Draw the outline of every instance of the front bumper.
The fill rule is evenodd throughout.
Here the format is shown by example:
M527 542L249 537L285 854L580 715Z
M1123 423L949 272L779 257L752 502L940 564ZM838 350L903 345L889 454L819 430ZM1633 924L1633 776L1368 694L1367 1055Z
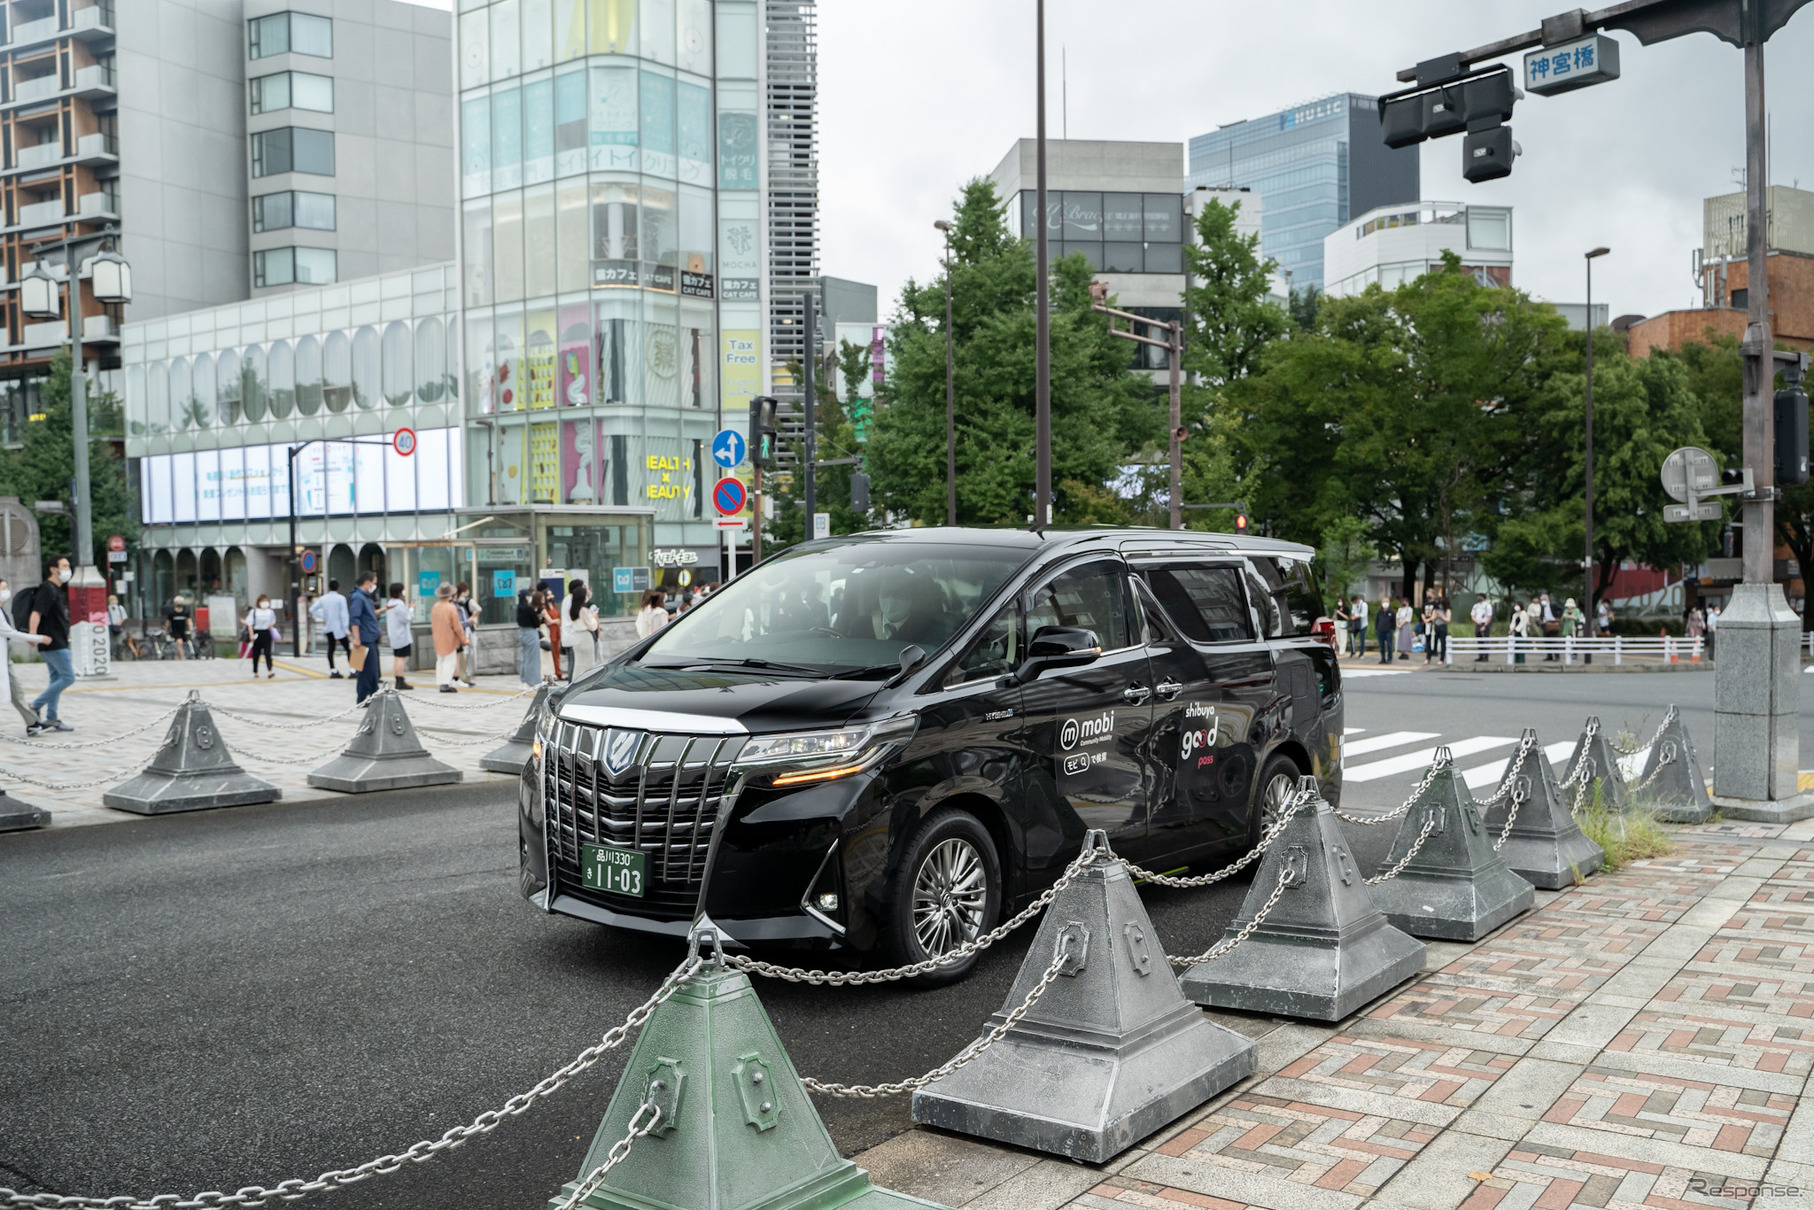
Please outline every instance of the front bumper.
M798 915L725 920L714 920L726 944L741 946L800 944L830 947L840 940L831 927L804 913ZM548 912L635 932L684 938L692 927L692 919L664 920L618 912L569 894L556 893L552 905L547 904L547 893L545 889L530 896L530 902Z

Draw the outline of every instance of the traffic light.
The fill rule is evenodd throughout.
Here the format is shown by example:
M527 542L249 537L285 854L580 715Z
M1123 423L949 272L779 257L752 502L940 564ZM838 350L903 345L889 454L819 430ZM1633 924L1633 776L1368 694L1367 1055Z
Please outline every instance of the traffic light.
M1501 125L1470 132L1464 138L1462 176L1471 183L1480 183L1509 176L1512 170L1512 162L1521 150L1513 139L1510 127Z
M1798 382L1774 393L1775 454L1774 461L1775 482L1777 486L1797 486L1807 483L1810 476L1810 453L1809 398Z
M865 472L858 470L850 475L850 503L852 511L866 515L870 509L870 480Z
M1520 152L1506 124L1523 93L1515 86L1510 68L1499 66L1471 75L1462 75L1458 58L1451 56L1418 67L1418 86L1407 93L1379 99L1382 139L1391 148L1409 147L1429 139L1464 133L1463 177L1475 184L1509 175L1513 158Z
M1237 512L1234 519L1235 532L1240 533L1247 533L1249 526L1249 520L1247 515L1243 512Z
M775 467L776 459L778 399L768 396L753 396L750 403L749 440L749 456L753 466L768 469Z

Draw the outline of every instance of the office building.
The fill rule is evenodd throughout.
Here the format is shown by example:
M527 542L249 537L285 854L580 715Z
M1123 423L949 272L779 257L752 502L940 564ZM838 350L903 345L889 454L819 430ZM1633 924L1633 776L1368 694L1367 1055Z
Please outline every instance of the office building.
M1343 225L1324 238L1325 293L1338 297L1358 294L1374 283L1389 291L1440 266L1445 253L1453 252L1482 285L1500 287L1512 285L1513 254L1512 211L1510 207L1438 202L1421 202L1376 208Z
M1189 140L1188 187L1249 188L1267 199L1261 243L1264 255L1275 259L1293 289L1324 288L1323 239L1355 216L1389 204L1416 203L1420 193L1418 146L1389 150L1381 140L1375 98L1344 92L1255 119L1229 124Z
M789 367L802 364L805 358L804 299L818 290L818 171L815 0L764 0L765 25L763 94L766 135L765 188L769 357L777 394L790 409L785 428L797 428L799 388Z
M0 115L10 153L4 169L5 227L0 232L0 262L14 281L38 261L41 242L114 230L133 273L134 299L124 307L101 308L84 289L83 353L108 389L118 389L120 324L451 258L453 253L451 19L447 12L394 0L2 0L7 88ZM68 340L67 321L38 322L21 314L13 292L0 307L0 444L18 441L51 358ZM58 253L45 252L47 269L64 277Z

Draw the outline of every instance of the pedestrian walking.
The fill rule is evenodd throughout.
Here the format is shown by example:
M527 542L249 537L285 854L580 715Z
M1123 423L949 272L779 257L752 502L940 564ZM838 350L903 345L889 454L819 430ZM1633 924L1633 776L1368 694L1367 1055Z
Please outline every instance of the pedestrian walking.
M116 659L122 654L125 631L126 611L116 595L109 593L107 599L107 615L110 640L110 651Z
M1560 631L1563 638L1573 638L1582 633L1587 618L1573 597L1566 599L1560 619Z
M49 636L30 633L17 627L12 619L13 593L7 581L0 579L0 659L4 659L6 666L10 701L25 723L28 735L37 734L40 729L38 712L27 703L23 688L10 657L10 644L15 642L30 646L42 646L49 643Z
M328 591L311 603L308 613L320 626L327 639L327 657L331 679L343 679L342 673L336 668L335 655L337 645L344 650L350 663L351 647L349 640L349 605L346 597L340 593L338 579L329 579L327 587Z
M1389 664L1393 661L1394 645L1397 624L1396 614L1388 597L1383 597L1375 611L1375 628L1380 654L1380 663Z
M359 574L355 590L349 601L349 632L353 640L349 655L349 663L355 671L356 701L363 704L377 691L379 679L377 645L382 632L376 596L378 590L376 572L366 571Z
M412 607L406 599L404 585L398 581L390 584L389 597L385 604L385 621L387 641L392 653L392 669L396 690L408 691L414 688L406 679L407 662L412 652Z
M1397 625L1397 659L1401 661L1409 661L1415 638L1415 612L1409 598L1401 598L1400 605L1395 614Z
M1715 659L1715 650L1718 625L1722 611L1717 603L1711 603L1707 609L1704 623L1707 658L1710 662Z
M1596 606L1596 634L1603 636L1610 634L1613 618L1613 613L1608 600L1601 599Z
M465 645L465 631L461 611L455 602L456 587L442 583L436 590L436 601L430 611L430 626L435 656L435 677L440 693L455 693L459 656Z
M1363 658L1366 654L1369 611L1368 605L1363 596L1356 594L1350 608L1350 630L1353 641L1353 655L1357 658Z
M596 608L591 604L589 587L582 581L574 581L570 586L565 612L566 618L561 631L566 646L564 651L570 680L593 668L597 661L596 643L597 621Z
M266 594L259 594L253 606L248 612L243 623L250 637L251 673L253 679L257 679L260 656L264 660L268 679L274 679L274 669L272 663L272 651L277 635L277 617Z
M1352 654L1352 642L1350 627L1352 619L1347 600L1338 596L1334 609L1333 619L1338 635L1338 654Z
M519 676L524 684L533 686L541 683L540 641L541 612L531 591L527 588L519 590L516 611L519 640Z
M45 580L34 589L28 605L27 633L44 636L48 640L40 645L40 652L50 674L46 689L29 704L38 719L35 727L28 727L28 734L50 731L69 732L75 729L59 718L60 695L75 679L69 644L70 617L65 586L72 575L67 556L48 562Z
M1508 626L1514 662L1520 664L1526 661L1526 652L1519 649L1523 640L1528 637L1530 624L1529 612L1514 602L1508 602L1509 618Z
M553 593L545 593L542 602L543 623L548 644L544 649L549 655L554 680L568 679L563 675L562 653L563 647L560 602ZM566 670L570 674L571 667L569 663Z
M173 597L171 608L165 614L164 634L174 644L175 656L178 660L185 660L193 616L185 597L180 593Z
M1494 611L1491 600L1483 593L1475 601L1470 610L1470 617L1474 625L1476 640L1491 637L1491 629L1494 619ZM1476 662L1485 662L1489 658L1483 645L1477 653Z
M454 604L459 612L463 635L463 643L456 657L456 668L455 679L469 688L477 687L472 678L472 664L476 655L474 644L475 621L470 585L464 581L455 585Z
M1449 599L1446 595L1437 598L1433 619L1433 633L1436 661L1447 662L1449 633L1452 622L1452 613Z
M665 607L665 593L661 590L648 590L643 595L642 601L635 623L638 638L646 638L663 628L669 620Z

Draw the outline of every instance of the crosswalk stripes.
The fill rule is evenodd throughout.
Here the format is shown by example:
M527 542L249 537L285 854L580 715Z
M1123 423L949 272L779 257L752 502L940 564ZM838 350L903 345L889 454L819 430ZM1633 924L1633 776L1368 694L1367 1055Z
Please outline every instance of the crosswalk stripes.
M1343 680L1358 679L1372 677L1401 675L1410 673L1414 670L1410 668L1388 668L1383 666L1374 668L1343 668L1341 675Z
M1499 752L1516 747L1516 737L1479 735L1456 738L1440 745L1429 742L1441 739L1440 733L1413 731L1391 731L1356 739L1365 728L1344 728L1343 753L1343 783L1362 783L1425 770L1434 759L1438 746L1446 746L1459 764L1472 756L1493 753L1491 761L1462 769L1463 781L1472 791L1496 786L1516 752ZM1564 761L1574 752L1575 739L1545 744L1543 754L1553 764ZM1620 758L1621 771L1628 781L1637 776L1648 756L1648 749ZM1414 750L1391 754L1391 750L1414 746ZM1376 758L1353 763L1359 756Z

